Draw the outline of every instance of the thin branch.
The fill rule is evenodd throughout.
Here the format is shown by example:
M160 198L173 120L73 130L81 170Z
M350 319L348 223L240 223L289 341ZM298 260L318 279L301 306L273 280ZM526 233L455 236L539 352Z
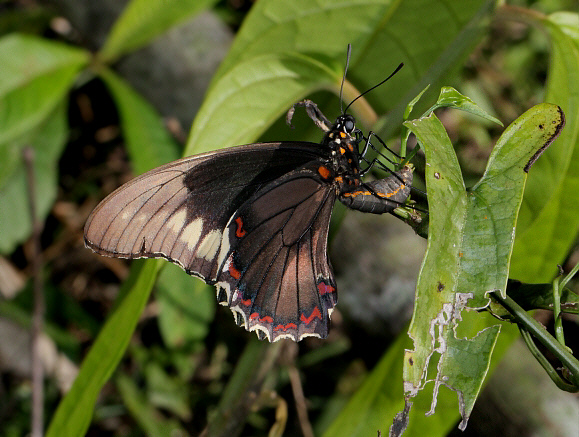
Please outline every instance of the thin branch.
M34 150L27 146L23 151L23 157L26 171L29 207L32 226L32 243L33 249L31 262L33 283L33 298L34 302L31 339L32 379L32 398L31 437L43 437L43 413L44 396L43 383L44 379L43 366L41 359L41 337L43 329L45 305L41 273L42 265L40 239L43 225L38 219L36 208L36 199L34 169Z
M314 432L308 417L306 401L298 370L293 364L287 367L291 386L296 404L296 408L301 429L304 437L314 437Z
M560 344L554 337L550 335L544 327L532 317L510 297L502 298L499 293L492 293L492 297L496 300L512 314L517 324L530 334L536 339L556 357L566 368L569 372L570 381L575 387L579 387L579 362L569 351L565 346Z

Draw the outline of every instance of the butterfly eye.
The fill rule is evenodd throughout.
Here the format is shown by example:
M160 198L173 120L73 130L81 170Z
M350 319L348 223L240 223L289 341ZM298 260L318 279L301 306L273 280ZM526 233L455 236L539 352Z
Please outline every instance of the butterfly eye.
M344 125L344 129L347 133L351 133L355 128L355 122L353 118L352 117L348 117L344 120L343 127Z

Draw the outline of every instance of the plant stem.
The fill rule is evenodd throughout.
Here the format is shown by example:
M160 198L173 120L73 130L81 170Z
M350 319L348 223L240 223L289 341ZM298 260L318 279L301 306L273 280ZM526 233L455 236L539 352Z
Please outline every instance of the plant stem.
M23 151L23 157L26 171L29 208L32 226L32 241L33 249L31 262L32 266L33 290L33 314L31 338L32 384L32 398L31 431L32 437L43 437L43 410L44 394L43 385L44 375L41 354L41 337L43 329L45 306L41 273L42 265L40 240L42 229L42 223L38 220L36 208L36 199L34 169L34 150L27 146Z
M579 389L579 361L569 352L565 346L560 344L554 337L550 335L542 325L533 318L509 296L502 298L498 292L491 295L512 314L515 319L516 323L531 334L560 360L563 365L568 369L572 384Z

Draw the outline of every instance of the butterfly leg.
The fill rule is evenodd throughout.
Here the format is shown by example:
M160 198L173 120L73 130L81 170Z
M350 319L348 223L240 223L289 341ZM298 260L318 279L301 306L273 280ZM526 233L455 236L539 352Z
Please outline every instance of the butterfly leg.
M314 102L308 99L304 100L296 103L288 110L286 117L286 123L291 126L291 121L295 112L296 107L305 107L306 111L308 115L314 122L317 126L325 132L330 131L332 124L325 116Z

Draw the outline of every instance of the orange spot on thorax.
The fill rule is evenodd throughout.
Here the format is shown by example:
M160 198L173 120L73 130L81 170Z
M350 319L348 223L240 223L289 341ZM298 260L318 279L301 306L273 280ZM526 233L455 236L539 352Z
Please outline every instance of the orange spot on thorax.
M330 174L330 170L324 166L320 166L318 169L318 173L322 176L322 178L326 179L328 178Z

